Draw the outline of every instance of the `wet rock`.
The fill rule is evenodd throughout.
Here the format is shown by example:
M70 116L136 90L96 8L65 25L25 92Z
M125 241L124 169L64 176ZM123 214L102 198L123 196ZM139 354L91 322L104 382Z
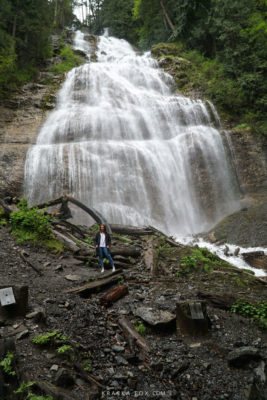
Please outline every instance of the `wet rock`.
M56 364L55 364L51 366L50 371L55 372L57 372L59 368L60 367Z
M46 317L46 313L44 308L40 308L35 311L26 315L26 318L28 319L32 319L35 321L33 322L38 322L45 321Z
M135 310L134 315L139 317L143 320L150 325L155 327L159 327L170 324L174 322L176 317L175 314L170 313L170 312L157 309L149 307L139 307Z
M123 346L115 345L112 346L112 350L114 350L116 352L123 352L125 350Z
M261 357L259 350L259 349L256 348L251 346L244 346L246 347L242 347L235 349L228 354L227 359L230 366L236 367L238 368L243 367L251 361L260 359Z
M82 279L82 277L78 275L66 275L65 278L66 279L70 281L81 281Z
M263 385L266 381L265 367L265 363L262 359L259 364L257 368L254 369L255 379L257 383L262 383Z
M55 378L55 383L56 385L64 388L68 388L72 386L73 386L74 382L75 382L74 378L68 370L64 368L60 368Z

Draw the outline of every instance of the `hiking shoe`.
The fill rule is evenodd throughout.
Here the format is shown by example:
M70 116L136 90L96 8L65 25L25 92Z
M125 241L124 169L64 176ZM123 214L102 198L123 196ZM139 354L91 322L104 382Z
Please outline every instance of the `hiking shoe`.
M113 266L112 271L113 273L115 270L115 266Z
M101 273L104 273L104 268L102 268L101 271Z

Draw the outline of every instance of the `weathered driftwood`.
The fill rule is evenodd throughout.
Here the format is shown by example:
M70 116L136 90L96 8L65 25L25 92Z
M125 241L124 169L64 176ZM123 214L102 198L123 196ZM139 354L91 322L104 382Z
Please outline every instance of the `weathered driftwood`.
M116 270L110 277L91 282L79 287L74 288L66 290L65 290L61 293L75 293L80 295L83 297L85 297L91 293L92 293L100 289L103 289L115 283L117 283L118 279L117 274L121 273L121 270Z
M77 233L83 238L85 237L85 231L84 231L79 227L73 224L68 221L64 220L59 220L61 221L52 221L51 223L54 225L64 226L64 227L68 228L73 231Z
M111 247L110 252L112 256L119 255L121 255L127 257L131 257L136 258L142 255L140 250L135 248L136 247L132 247L128 246L130 247ZM81 251L82 254L78 256L81 257L85 257L83 258L78 258L81 259L88 259L88 257L92 257L96 256L96 252L95 249L87 249L83 248Z
M42 272L35 266L26 258L26 252L24 252L23 250L18 252L23 261L38 273L39 276L42 276Z
M124 317L123 317L119 319L118 323L126 337L129 337L130 342L131 341L135 340L134 341L141 351L142 352L146 353L150 353L151 352L151 348L149 344L147 342L136 330L133 324Z
M8 218L13 210L3 201L5 200L0 199L0 205L3 209L4 213Z
M89 207L80 201L68 195L65 195L47 202L40 204L36 206L40 209L45 208L59 204L66 204L68 201L77 206L83 210L93 218L96 222L101 224L105 224L108 233L112 233L110 226L103 216L96 210L92 207Z
M120 285L115 288L110 290L106 293L100 298L100 303L103 305L108 306L127 294L128 294L128 287L125 285Z
M52 232L56 237L57 239L63 243L69 249L74 252L78 252L80 249L73 240L72 240L68 237L62 233L54 229L53 228Z
M256 251L252 252L248 252L242 253L242 256L248 264L255 268L265 269L266 271L267 267L267 255L265 255L263 251Z
M154 238L150 237L147 242L148 243L148 247L143 256L145 265L150 270L151 276L155 277L158 273L157 263L158 261L158 255L156 251L153 246L153 239Z
M177 303L176 312L176 319L177 335L199 336L207 335L211 326L211 322L207 314L205 301L197 301L194 300L190 301L181 302Z
M137 235L135 236L141 235L139 236L146 235L150 235L154 233L155 232L151 229L146 227L139 227L127 225L111 224L110 225L113 233L123 234L130 235Z

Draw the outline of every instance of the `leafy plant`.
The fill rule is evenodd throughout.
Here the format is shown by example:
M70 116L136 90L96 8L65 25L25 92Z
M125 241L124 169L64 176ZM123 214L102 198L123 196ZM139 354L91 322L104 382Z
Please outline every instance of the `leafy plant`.
M27 395L26 400L53 400L53 397L49 396L46 397L34 394L34 393L31 392Z
M267 330L267 301L263 302L258 302L254 304L243 298L242 298L240 299L239 299L232 305L231 310L234 314L235 313L242 315L242 316L250 318L251 321L257 323L261 329L266 330Z
M59 354L63 354L67 352L68 353L72 351L73 351L73 350L72 346L68 345L63 345L57 348L57 353Z
M142 321L138 318L139 319L135 319L133 322L135 326L136 331L141 335L144 336L146 333L146 328L143 323L143 321Z
M41 335L39 335L32 339L32 342L39 345L45 345L55 343L59 343L65 340L67 340L67 337L61 333L56 329L54 331Z
M40 211L37 207L32 209L28 207L26 199L22 199L17 205L19 210L12 212L10 216L11 227L13 235L16 237L18 242L22 242L26 240L32 240L37 243L41 240L50 239L52 238L52 227L49 220L50 218L49 216L44 214L44 211Z
M14 358L14 353L13 353L9 351L6 356L0 363L0 365L3 369L5 373L12 376L16 375L16 373L13 369L12 371L12 362Z
M92 367L90 363L90 360L86 359L84 359L81 363L83 367L84 371L89 371L93 368Z
M14 391L15 394L19 394L22 393L29 388L33 386L36 382L35 382L29 381L31 382L22 382L19 387L16 391Z
M123 285L125 281L122 275L121 274L117 276L118 280L118 282L117 280L118 284Z
M59 56L61 57L62 61L54 66L53 66L52 70L57 74L61 74L69 71L75 67L79 66L80 65L84 62L83 58L75 54L74 53L71 47L67 46L64 46L61 50Z
M181 260L182 261L181 265L183 268L183 272L186 273L186 274L191 272L192 268L195 269L197 268L197 261L196 257L192 256L183 256Z
M94 243L93 239L92 239L88 237L89 238L85 238L84 241L89 244L92 245L94 245Z

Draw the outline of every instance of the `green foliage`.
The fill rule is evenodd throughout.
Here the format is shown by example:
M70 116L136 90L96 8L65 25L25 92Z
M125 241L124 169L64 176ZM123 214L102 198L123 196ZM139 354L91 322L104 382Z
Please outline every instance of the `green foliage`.
M192 272L192 269L196 269L198 268L197 264L197 260L196 257L192 256L183 256L181 259L181 265L185 274Z
M72 346L68 345L63 345L57 348L57 353L59 354L63 354L72 352L73 350Z
M90 227L90 231L93 232L98 232L99 230L99 225L98 224L94 224L94 225Z
M264 330L267 330L267 302L260 302L253 304L247 300L243 298L242 298L238 300L232 305L231 310L234 313L236 313L246 317L250 318L251 321L257 323L260 328Z
M52 71L56 73L57 74L61 74L70 71L71 69L80 65L84 62L83 58L77 55L73 52L72 48L68 46L64 46L61 50L60 52L60 56L62 60L61 62L52 67Z
M146 327L144 325L142 320L138 318L133 321L136 331L141 335L144 336L146 333Z
M50 216L44 215L44 211L40 211L37 207L32 209L28 207L26 199L22 199L18 204L19 210L11 213L10 218L12 233L16 238L19 243L27 240L31 240L37 243L41 240L50 239L52 238L52 227L49 221Z
M57 344L67 339L67 337L60 332L56 329L52 331L42 335L39 335L32 339L32 342L39 345Z
M40 395L37 395L31 392L27 395L27 396L25 400L53 400L53 397L49 396L45 397Z
M84 239L85 242L91 245L94 245L94 243L93 239L92 239L88 237Z
M1 218L4 214L4 212L0 207L0 227L3 226L7 225L7 222L5 218Z
M91 364L89 359L84 359L81 363L83 367L84 371L90 371L92 368Z
M5 373L12 376L16 375L16 373L13 369L12 371L12 362L14 358L14 353L13 353L9 351L6 356L0 363L0 365L3 369Z
M122 285L126 282L125 281L122 275L120 273L117 277L118 281L117 279L118 284Z
M16 391L14 391L15 394L19 394L24 392L34 385L35 385L36 382L31 382L32 381L28 382L22 382L19 387Z

